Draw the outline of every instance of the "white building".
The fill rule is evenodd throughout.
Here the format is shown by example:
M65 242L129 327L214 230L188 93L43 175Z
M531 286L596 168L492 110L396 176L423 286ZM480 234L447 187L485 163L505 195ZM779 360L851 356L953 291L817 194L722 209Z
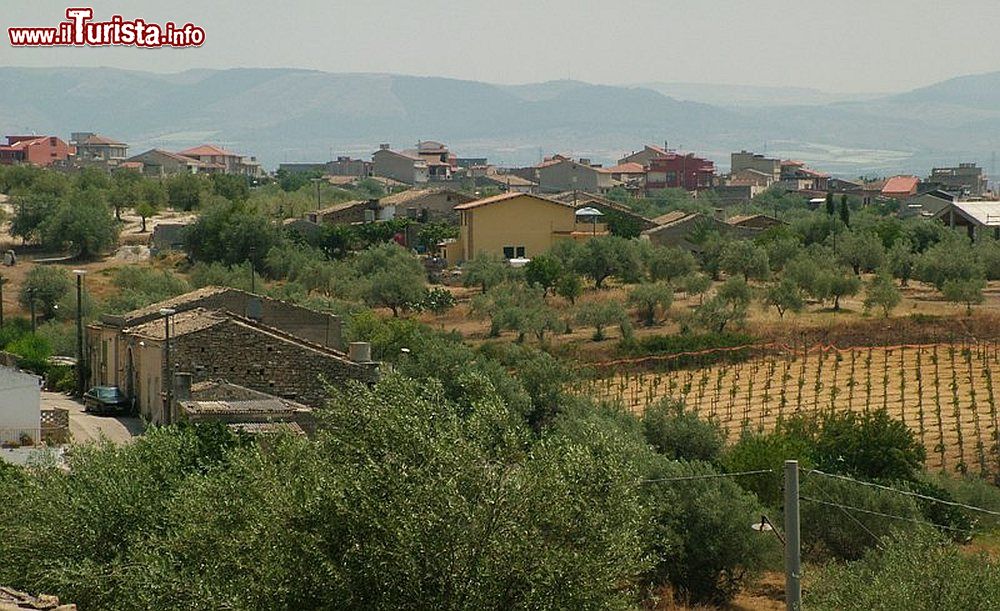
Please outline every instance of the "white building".
M41 379L37 376L10 367L0 366L0 444L11 444L24 445L25 438L30 439L31 444L38 443L40 436L40 419Z

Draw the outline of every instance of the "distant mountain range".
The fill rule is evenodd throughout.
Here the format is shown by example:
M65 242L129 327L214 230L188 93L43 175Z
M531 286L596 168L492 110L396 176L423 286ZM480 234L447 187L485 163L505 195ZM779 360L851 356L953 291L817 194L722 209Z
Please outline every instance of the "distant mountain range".
M0 133L54 133L66 136L73 131L94 131L129 142L134 153L153 147L177 149L204 142L218 143L241 153L255 154L269 169L284 161L321 161L338 154L368 157L382 141L406 149L422 138L444 141L461 156L487 156L492 162L512 165L538 162L540 155L563 152L608 163L648 142L700 152L727 166L729 152L743 148L806 161L816 167L847 176L901 172L926 173L931 166L973 160L990 170L993 153L1000 145L1000 73L960 77L901 94L844 96L808 89L657 83L632 86L605 86L565 80L512 86L451 79L380 74L345 74L293 69L194 70L168 75L106 68L0 68Z

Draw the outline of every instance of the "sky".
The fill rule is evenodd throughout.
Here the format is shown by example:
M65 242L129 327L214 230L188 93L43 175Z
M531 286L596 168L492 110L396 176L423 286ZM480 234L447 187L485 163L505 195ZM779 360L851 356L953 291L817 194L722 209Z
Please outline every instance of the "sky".
M0 13L5 39L0 47L0 66L105 66L172 73L193 68L270 67L310 68L332 72L376 72L449 77L500 83L523 83L568 78L603 84L624 84L656 81L806 87L841 93L896 92L962 75L1000 70L1000 38L994 31L1000 22L1000 2L989 0L809 0L368 0L351 2L340 0L242 0L238 2L195 0L77 0L4 1ZM205 45L192 49L82 48L11 48L6 37L7 26L52 26L63 19L66 6L93 6L96 21L115 14L155 22L193 23L206 29Z

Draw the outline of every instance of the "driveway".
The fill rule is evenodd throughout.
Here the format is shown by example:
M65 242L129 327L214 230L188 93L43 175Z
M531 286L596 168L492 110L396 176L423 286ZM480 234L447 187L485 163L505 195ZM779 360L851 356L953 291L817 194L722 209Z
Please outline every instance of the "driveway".
M130 442L134 436L141 434L144 428L140 419L136 417L110 416L100 416L84 412L83 404L64 394L43 391L41 402L42 409L62 408L69 410L69 419L71 438L71 443L75 444L98 440L103 437L116 444L124 444Z

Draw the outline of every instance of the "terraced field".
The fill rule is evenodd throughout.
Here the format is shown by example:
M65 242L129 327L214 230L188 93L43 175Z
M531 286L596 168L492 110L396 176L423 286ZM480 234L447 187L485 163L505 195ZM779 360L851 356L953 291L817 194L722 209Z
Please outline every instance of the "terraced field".
M913 429L927 448L929 468L987 473L997 471L998 425L994 371L1000 371L1000 345L994 342L975 344L943 344L841 349L822 347L800 352L784 351L736 363L722 363L706 367L657 373L626 367L616 375L583 382L579 390L589 395L617 401L638 413L665 396L683 400L689 408L719 423L733 439L745 426L758 430L770 430L780 417L800 412L815 412L821 410L863 410L885 408Z

